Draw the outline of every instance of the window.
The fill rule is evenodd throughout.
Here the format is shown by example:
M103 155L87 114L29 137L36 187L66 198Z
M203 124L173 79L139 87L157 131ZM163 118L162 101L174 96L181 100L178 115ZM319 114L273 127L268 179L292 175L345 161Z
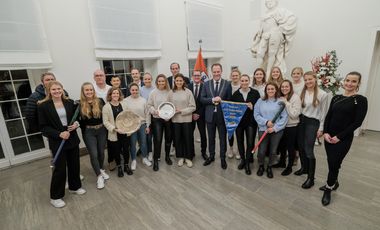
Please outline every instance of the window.
M31 88L27 72L26 70L14 70L10 71L6 70L7 71L0 71L0 106L1 110L13 150L15 155L33 151L39 149L45 148L45 146L41 133L30 133L25 116L25 109L27 100L31 93Z
M143 61L141 60L103 60L102 63L103 69L106 75L106 83L110 85L110 81L112 76L117 75L121 76L122 80L121 87L123 90L127 89L127 85L132 82L131 71L131 69L136 68L141 72L142 76L144 71Z
M194 68L196 61L196 59L189 59L189 63L188 61L189 67L189 78L191 79ZM204 62L207 69L208 69L208 59L204 59Z

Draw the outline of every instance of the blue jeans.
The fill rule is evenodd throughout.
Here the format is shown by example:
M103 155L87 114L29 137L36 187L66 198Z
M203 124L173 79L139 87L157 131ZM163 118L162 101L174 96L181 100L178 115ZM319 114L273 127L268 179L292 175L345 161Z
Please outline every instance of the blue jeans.
M89 153L90 157L91 164L97 176L100 175L100 169L103 169L104 156L104 152L107 138L107 133L106 128L103 126L97 129L91 128L86 128L83 135L83 139L85 143L87 149Z
M131 159L134 160L136 159L136 144L138 140L138 144L139 142L141 153L143 158L147 157L147 137L146 139L147 134L145 133L146 125L147 124L142 124L140 128L136 132L131 135L131 140L130 138L131 144L131 148L130 146L131 152Z

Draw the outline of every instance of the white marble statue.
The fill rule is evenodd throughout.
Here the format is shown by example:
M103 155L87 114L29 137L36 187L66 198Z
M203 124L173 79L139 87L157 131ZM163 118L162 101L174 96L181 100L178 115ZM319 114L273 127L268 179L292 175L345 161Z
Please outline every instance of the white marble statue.
M267 8L267 12L261 20L260 28L254 37L251 51L254 58L257 58L258 64L267 71L267 75L269 76L271 68L278 65L284 74L286 70L285 58L289 51L290 46L295 36L297 25L297 18L293 13L285 9L278 7L278 0L265 0L265 5Z

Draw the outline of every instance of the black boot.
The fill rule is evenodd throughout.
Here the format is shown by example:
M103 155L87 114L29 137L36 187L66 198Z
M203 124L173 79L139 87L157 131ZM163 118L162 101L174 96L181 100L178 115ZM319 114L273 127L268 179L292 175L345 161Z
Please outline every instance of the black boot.
M274 168L285 168L286 166L286 157L285 153L281 153L280 155L280 159L278 163L272 166Z
M337 190L339 186L339 182L337 180L332 189L333 191ZM325 190L329 188L326 187L326 185L322 186L318 189L320 190L323 191L327 191Z
M295 175L300 176L304 174L308 174L309 162L306 158L306 160L300 157L301 161L301 168L294 173Z
M245 171L246 175L251 175L250 163L248 162L246 162L245 167Z
M321 202L323 206L326 206L330 204L331 198L331 192L332 190L326 187L326 189L323 194L323 196Z
M247 164L249 164L249 162L247 162L242 158L238 166L238 170L242 170L245 166Z
M123 177L124 175L123 170L121 165L120 165L116 168L118 168L118 175L117 173L118 177Z
M269 178L273 178L273 176L272 167L270 166L268 166L266 172L267 170L267 177Z
M306 181L302 184L302 188L307 189L312 188L310 187L314 186L314 179L315 171L316 159L309 159L309 168L308 177Z
M128 164L125 164L124 167L124 172L128 173L126 174L128 175L132 175L133 173L133 171L129 168Z
M257 172L257 176L262 176L264 172L264 165L260 165L258 171Z
M167 164L168 165L172 165L173 164L171 159L170 158L170 153L166 153L165 157L165 161Z
M286 176L291 174L292 172L292 168L289 164L289 166L285 168L281 174L282 176Z
M154 171L158 171L159 169L158 159L154 159L153 164L153 169Z

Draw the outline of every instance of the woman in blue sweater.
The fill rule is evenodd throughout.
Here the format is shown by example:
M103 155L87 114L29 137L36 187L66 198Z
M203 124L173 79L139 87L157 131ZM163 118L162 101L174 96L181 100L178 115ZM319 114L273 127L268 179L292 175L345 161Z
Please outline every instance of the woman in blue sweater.
M274 156L277 152L277 149L280 141L283 134L284 129L288 119L288 115L285 109L282 111L276 122L272 122L272 120L281 107L279 97L279 89L275 83L270 82L266 85L265 90L265 94L263 98L258 100L258 101L254 107L254 117L257 122L259 129L258 133L260 139L266 130L268 133L264 139L259 147L258 154L258 158L259 168L257 172L257 176L262 176L264 172L264 166L265 154L269 145L269 160L267 168L267 178L273 178L272 165L273 160Z

